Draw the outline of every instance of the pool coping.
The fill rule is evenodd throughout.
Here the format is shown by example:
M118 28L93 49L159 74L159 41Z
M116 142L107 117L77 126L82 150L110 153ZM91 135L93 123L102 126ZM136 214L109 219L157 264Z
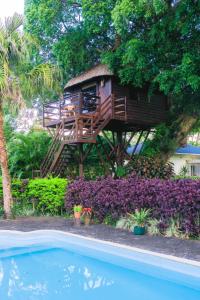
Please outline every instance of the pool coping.
M103 239L93 238L88 236L84 236L74 233L59 230L51 229L40 229L42 230L25 231L27 232L16 230L0 230L0 234L2 233L6 233L24 236L27 235L33 234L37 234L37 232L44 233L59 233L66 236L70 237L75 237L83 240L87 240L92 242L96 242L102 244L108 245L113 247L120 248L131 251L134 251L139 253L146 254L161 258L180 263L186 264L191 266L200 267L200 262L195 260L190 259L162 253L157 252L140 248L123 244L118 243L104 240Z
M172 237L165 237L161 235L149 235L147 234L140 236L135 235L127 230L117 229L112 226L101 224L92 224L89 226L74 226L74 220L61 217L39 216L41 217L18 217L12 220L0 220L0 230L28 232L39 230L56 230L61 232L74 234L83 237L95 239L120 245L144 250L152 252L176 257L190 260L200 262L200 240L183 239Z

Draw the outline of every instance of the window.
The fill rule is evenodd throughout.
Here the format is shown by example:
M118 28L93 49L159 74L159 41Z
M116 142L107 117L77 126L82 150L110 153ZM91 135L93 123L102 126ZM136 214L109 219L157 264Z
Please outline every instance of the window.
M200 176L200 162L198 163L190 163L188 164L189 170L190 177L191 176Z
M96 110L96 103L97 99L96 94L96 83L95 85L85 88L82 89L83 95L83 112L91 112Z

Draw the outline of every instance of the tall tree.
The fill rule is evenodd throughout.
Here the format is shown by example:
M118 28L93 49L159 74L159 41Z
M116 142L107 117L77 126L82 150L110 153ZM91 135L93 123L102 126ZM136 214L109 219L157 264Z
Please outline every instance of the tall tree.
M3 105L4 103L12 105L22 105L23 100L34 95L40 95L44 87L52 88L53 82L53 75L56 68L49 64L43 64L32 66L29 60L28 50L31 44L31 40L24 35L21 28L23 23L22 17L16 14L11 18L5 19L5 22L0 24L0 162L2 173L3 192L4 200L4 209L5 217L10 217L11 215L12 198L11 187L11 180L8 167L8 160L4 130Z
M114 27L112 26L111 13L117 0L104 0L100 1L86 0L80 0L76 1L70 0L66 0L62 1L58 0L27 0L25 11L26 19L25 29L28 32L39 40L42 47L42 55L47 58L53 61L57 61L62 68L65 79L66 80L82 72L100 61L103 51L113 48L114 38Z
M118 33L121 37L121 43L115 52L110 52L105 55L105 60L115 71L120 77L122 82L131 84L142 87L146 84L150 85L149 92L150 96L156 88L165 93L168 97L170 103L171 109L168 121L164 130L158 132L155 139L156 145L159 149L156 155L161 155L164 159L168 158L177 146L184 142L187 135L196 125L200 114L200 2L196 0L145 0L141 1L125 0L118 0L112 14L114 25Z

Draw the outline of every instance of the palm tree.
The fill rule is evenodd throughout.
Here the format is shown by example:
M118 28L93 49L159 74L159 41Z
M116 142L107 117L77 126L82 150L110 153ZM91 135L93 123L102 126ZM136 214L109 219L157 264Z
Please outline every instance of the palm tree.
M25 102L23 100L29 97L29 99L35 95L38 97L42 93L44 89L52 88L56 81L54 78L58 79L59 75L58 69L54 66L48 63L32 66L30 62L29 50L33 41L22 32L22 28L23 20L21 16L16 14L12 17L5 19L5 22L0 22L0 163L2 174L3 195L4 203L4 214L7 219L11 216L12 201L11 184L11 180L8 167L8 157L6 148L6 144L3 127L4 123L3 112L3 106L5 103L11 105L21 105Z

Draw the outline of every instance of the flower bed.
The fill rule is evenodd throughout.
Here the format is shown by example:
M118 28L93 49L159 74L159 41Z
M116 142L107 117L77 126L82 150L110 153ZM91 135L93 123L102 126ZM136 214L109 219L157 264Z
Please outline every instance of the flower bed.
M133 212L135 209L150 208L151 210L152 217L158 219L162 223L163 227L167 227L168 223L171 218L178 218L181 231L189 235L199 236L200 232L200 226L199 222L200 216L200 180L175 180L141 179L133 177L130 177L126 179L119 179L107 178L94 181L84 181L83 179L77 180L69 185L65 200L65 206L67 210L72 209L75 204L81 204L85 207L92 207L94 213L97 219L101 222L109 216L116 220L129 212Z

